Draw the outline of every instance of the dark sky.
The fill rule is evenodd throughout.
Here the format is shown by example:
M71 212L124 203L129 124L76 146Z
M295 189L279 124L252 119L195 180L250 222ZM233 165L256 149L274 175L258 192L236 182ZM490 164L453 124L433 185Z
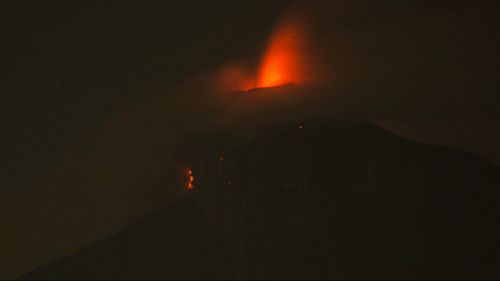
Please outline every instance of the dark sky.
M212 70L229 61L243 59L258 59L282 11L290 5L290 1L31 1L0 0L0 66L3 70L0 79L2 111L2 159L4 164L0 193L0 202L15 202L39 189L44 178L60 162L69 148L88 141L95 137L100 125L113 114L134 105L145 103L163 95L168 88L203 70ZM483 89L479 83L478 92L471 93L472 99L447 93L436 99L439 103L426 106L434 98L430 94L391 99L386 103L379 100L384 106L395 107L402 104L414 111L403 108L392 110L408 116L414 112L442 117L436 127L416 130L419 124L413 126L385 125L424 140L429 136L441 135L446 142L479 148L476 153L500 164L500 152L496 143L500 142L500 113L498 93L490 84ZM471 13L462 21L460 17L455 19L468 34L478 34L479 39L498 32L498 21L492 23L476 21ZM12 266L0 266L0 278L12 276L32 267L35 261L19 256L0 256L0 264L13 259ZM7 223L16 224L18 216L10 209L0 209L0 219L6 218ZM493 2L471 1L461 1L462 7L479 8L483 3L498 8ZM471 63L484 51L472 44ZM12 238L1 233L0 246L9 245ZM500 37L496 36L485 50L492 53ZM497 52L490 63L497 71L500 58ZM455 8L454 0L440 5L440 9ZM495 71L485 72L490 82L494 79ZM24 234L28 237L33 229L26 228ZM406 11L412 11L412 6L407 6ZM11 253L16 253L16 248L10 248ZM449 128L450 132L443 131L443 127ZM462 110L469 115L460 114Z
M213 69L225 62L240 59L257 59L282 10L290 5L290 1L169 1L70 1L0 1L0 35L3 42L0 46L0 60L4 70L1 79L2 102L6 118L2 118L5 146L4 158L8 163L6 171L7 183L1 192L22 192L33 187L32 180L47 173L59 160L66 147L92 136L93 132L110 114L130 105L145 102L165 93L165 89L200 71ZM490 147L495 141L486 142L484 139L499 139L498 133L491 132L498 125L495 121L498 111L498 95L490 89L488 94L470 93L472 99L443 95L435 100L433 109L428 110L419 105L419 96L405 98L404 104L413 103L417 113L443 108L441 116L449 115L443 106L455 107L451 118L443 118L448 123L463 111L468 111L469 116L486 115L478 120L471 120L467 127L480 125L488 127L482 134L484 145ZM491 6L492 1L461 2L460 6L480 7L484 2ZM480 34L483 26L470 24L466 34ZM492 159L500 159L500 153L490 148L482 152ZM470 57L496 49L490 45L486 50L474 49ZM439 9L455 9L454 1L447 1ZM398 106L398 98L390 97L385 106ZM397 5L409 7L402 10L409 11L426 5ZM430 94L424 98L435 98Z
M2 75L2 97L7 115L5 136L8 164L7 172L8 184L3 186L2 192L17 192L25 188L31 188L31 175L43 175L60 157L65 147L78 141L100 124L105 117L127 105L146 101L160 94L162 90L201 70L212 69L224 62L259 55L267 37L277 19L277 15L289 1L145 1L0 1L0 33L3 42L0 46L0 60L5 71Z

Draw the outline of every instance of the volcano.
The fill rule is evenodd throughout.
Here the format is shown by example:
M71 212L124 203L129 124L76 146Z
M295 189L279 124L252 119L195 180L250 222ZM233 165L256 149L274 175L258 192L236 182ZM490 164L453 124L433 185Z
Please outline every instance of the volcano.
M370 279L485 278L500 278L498 188L500 184L500 169L460 150L416 143L399 137L363 121L342 120L337 122L288 124L271 129L265 136L248 145L234 145L221 139L208 142L193 154L194 189L182 200L145 218L140 222L107 239L26 275L23 279L307 279Z

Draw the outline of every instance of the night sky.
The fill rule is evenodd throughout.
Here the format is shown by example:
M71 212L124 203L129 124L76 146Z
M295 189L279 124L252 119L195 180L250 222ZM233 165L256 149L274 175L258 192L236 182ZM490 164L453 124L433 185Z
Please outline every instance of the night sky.
M10 1L1 0L0 5L0 62L2 69L0 90L4 116L2 120L2 179L0 194L2 230L0 234L0 279L15 277L87 243L103 237L140 217L137 213L125 214L116 226L103 230L96 228L92 235L63 243L44 230L56 213L66 213L65 204L60 204L66 195L53 195L44 187L52 173L75 148L91 143L96 139L105 121L123 111L164 98L168 90L202 72L210 72L229 62L244 60L251 65L257 64L275 27L292 1ZM344 29L344 39L357 32L358 24L368 24L397 15L404 19L429 17L429 22L416 28L427 28L429 42L420 41L422 47L443 41L448 57L432 65L432 51L424 62L411 56L412 49L400 49L402 58L412 57L402 63L415 63L416 72L454 73L454 66L463 62L469 69L456 76L461 78L466 72L475 74L465 84L466 91L454 91L462 86L452 76L444 76L457 83L445 91L438 87L435 92L423 93L409 90L403 95L371 95L376 89L371 88L385 73L385 68L370 67L384 60L384 49L393 44L391 35L399 28L388 20L387 26L352 44L365 44L368 37L374 42L373 51L348 62L368 65L361 74L373 73L371 80L361 81L346 91L355 94L344 99L352 106L356 116L364 111L367 119L416 140L461 148L496 164L500 164L500 123L500 101L498 93L499 55L499 6L497 1L466 1L445 1L433 8L432 2L400 4L387 8L387 3L376 5L379 9L361 9L360 16L349 17L351 9L328 10L321 13L326 27L323 34L326 47L353 47L330 40L336 23ZM76 228L58 226L58 233L63 237L95 225L84 223ZM413 84L403 85L395 81L393 89L411 88ZM441 29L433 30L433 25L448 26ZM110 194L103 194L102 202L109 199ZM68 219L79 216L68 211ZM439 34L443 30L452 30L448 35ZM58 241L58 246L51 248L51 241ZM398 24L410 23L396 18ZM408 78L416 83L426 81ZM360 50L350 49L352 54Z
M1 32L2 36L1 53L2 67L6 70L2 76L2 90L8 117L6 139L10 147L7 152L12 154L6 175L16 179L16 184L4 186L9 191L18 192L21 186L32 186L26 174L43 175L48 170L40 170L41 166L48 168L56 163L67 146L87 137L92 137L92 130L113 112L132 104L144 102L162 94L165 88L184 80L194 73L215 68L228 61L259 56L281 10L287 6L287 1L274 1L264 4L252 1L234 3L230 1L209 3L183 1L147 2L149 3L106 1L97 3L48 1L43 3L35 1L1 1Z

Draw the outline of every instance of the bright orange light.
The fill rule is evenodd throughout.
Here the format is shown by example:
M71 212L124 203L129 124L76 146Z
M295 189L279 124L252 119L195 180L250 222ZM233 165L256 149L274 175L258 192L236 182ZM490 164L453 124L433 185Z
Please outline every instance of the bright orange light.
M224 92L243 91L249 91L257 89L277 87L292 84L301 86L315 82L313 74L309 49L307 39L307 34L303 19L299 19L291 17L285 17L280 23L272 34L257 67L256 71L251 71L244 65L236 63L229 64L218 73L217 80L218 85Z
M189 167L186 171L187 183L186 181L185 188L189 191L190 191L194 189L194 182L195 178L194 178L192 169L190 168Z
M260 88L280 86L288 84L297 84L304 81L306 74L303 69L305 52L303 44L305 39L304 30L297 24L286 21L284 21L276 30L271 37L269 44L264 54L259 70L257 80L257 87Z

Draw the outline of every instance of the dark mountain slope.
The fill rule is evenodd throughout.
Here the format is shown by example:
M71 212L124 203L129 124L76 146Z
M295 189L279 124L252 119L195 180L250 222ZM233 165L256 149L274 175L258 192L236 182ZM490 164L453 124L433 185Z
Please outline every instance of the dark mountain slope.
M25 276L24 279L138 279L212 279L216 278L287 279L367 278L371 279L500 278L498 189L500 185L500 169L461 151L413 143L363 122L346 121L326 124L304 124L302 129L294 125L278 127L250 145L240 146L204 141L209 144L193 157L197 188L182 201L156 213L117 235Z

